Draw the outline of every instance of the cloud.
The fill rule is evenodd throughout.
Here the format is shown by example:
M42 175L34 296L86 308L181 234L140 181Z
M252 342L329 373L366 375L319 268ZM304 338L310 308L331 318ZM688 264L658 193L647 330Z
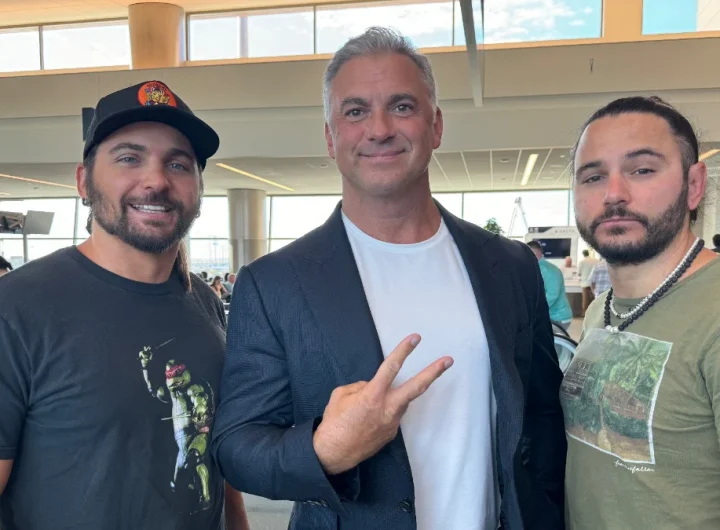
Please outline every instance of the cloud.
M572 21L571 20L570 25L573 26L577 27L581 26L585 26L586 24L586 22L584 20L576 19Z
M589 7L587 7L582 10L583 14L584 14L588 15L593 14L594 11L593 8Z

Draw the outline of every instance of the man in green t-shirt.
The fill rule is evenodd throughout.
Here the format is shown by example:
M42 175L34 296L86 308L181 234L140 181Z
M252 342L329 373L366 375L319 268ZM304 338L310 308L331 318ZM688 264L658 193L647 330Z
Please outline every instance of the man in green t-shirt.
M606 259L612 288L589 307L580 344L563 382L561 394L569 443L566 478L566 517L568 530L703 530L720 528L720 261L690 230L706 188L707 168L699 159L698 140L688 120L659 98L634 97L617 100L596 112L585 125L574 152L573 162L576 221L582 237Z

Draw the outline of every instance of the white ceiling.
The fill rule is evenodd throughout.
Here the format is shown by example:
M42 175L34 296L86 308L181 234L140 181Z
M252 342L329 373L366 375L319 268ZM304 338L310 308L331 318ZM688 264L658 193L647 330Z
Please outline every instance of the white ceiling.
M566 189L570 187L570 174L568 168L569 147L547 149L526 149L450 152L436 152L430 165L431 183L434 192L440 192ZM206 195L225 195L228 189L239 188L262 189L271 194L335 194L340 192L341 181L335 162L327 157L263 158L256 157L209 160L205 173ZM0 198L72 197L76 195L74 188L75 164L4 164L0 163ZM294 190L291 192L218 167L216 163L222 163ZM526 187L521 182L528 158L533 153L539 155ZM720 179L720 153L707 160L711 178ZM720 148L720 143L702 144L702 152ZM11 179L7 175L16 176L44 182L33 182Z

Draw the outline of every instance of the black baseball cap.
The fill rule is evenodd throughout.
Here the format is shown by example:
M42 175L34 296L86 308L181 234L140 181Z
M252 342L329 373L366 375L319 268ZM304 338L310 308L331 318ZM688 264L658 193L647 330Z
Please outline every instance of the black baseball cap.
M179 96L171 91L167 85L159 81L148 81L112 93L102 98L98 103L87 132L83 155L84 159L89 152L117 130L136 122L157 122L166 124L176 129L186 136L192 146L201 168L204 169L208 158L215 154L219 146L219 137L211 127L195 115Z

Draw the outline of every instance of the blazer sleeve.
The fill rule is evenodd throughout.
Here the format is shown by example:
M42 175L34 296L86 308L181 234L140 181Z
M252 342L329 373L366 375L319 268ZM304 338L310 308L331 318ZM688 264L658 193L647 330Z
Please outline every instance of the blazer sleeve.
M285 351L272 326L252 272L246 266L238 274L231 303L227 337L227 353L220 386L220 397L213 429L212 452L225 478L234 489L267 498L297 501L307 501L329 507L341 515L347 515L347 510L341 503L342 488L353 492L357 471L329 479L322 468L312 445L313 434L321 418L295 424L291 391Z
M567 445L564 426L564 418L560 400L560 387L563 375L558 363L542 277L536 260L532 258L530 273L535 275L537 288L531 304L535 306L533 328L533 346L524 433L528 440L528 470L535 480L541 487L550 502L558 508L560 517L563 515L564 495L564 482Z

